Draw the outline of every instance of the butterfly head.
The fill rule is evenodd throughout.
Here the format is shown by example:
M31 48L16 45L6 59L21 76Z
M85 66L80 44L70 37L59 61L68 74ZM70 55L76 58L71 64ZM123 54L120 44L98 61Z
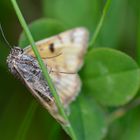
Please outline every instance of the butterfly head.
M9 69L12 69L13 65L14 67L15 61L16 63L19 59L20 61L20 58L23 54L23 49L19 47L14 47L13 49L12 47L9 55L7 58L7 62Z
M19 47L15 47L11 49L10 54L12 57L16 57L22 54L23 54L23 49Z

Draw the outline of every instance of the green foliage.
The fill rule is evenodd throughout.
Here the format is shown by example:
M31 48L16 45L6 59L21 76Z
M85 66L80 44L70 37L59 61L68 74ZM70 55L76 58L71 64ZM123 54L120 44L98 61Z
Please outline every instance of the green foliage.
M105 135L107 131L107 125L105 119L105 115L103 111L99 106L94 100L92 96L88 96L87 91L83 91L85 90L83 89L78 98L74 103L72 103L70 110L70 114L69 118L77 136L77 139L80 140L93 140L93 139L97 140L101 140Z
M131 0L125 1L117 0L119 1L112 1L111 5L96 42L95 47L101 46L104 48L94 48L86 53L84 66L79 73L82 81L82 87L81 92L77 98L66 111L68 112L68 116L78 140L139 140L140 135L139 118L140 111L139 106L136 108L128 106L136 100L139 96L140 76L140 70L138 65L134 58L137 57L138 62L140 58L139 50L135 56L136 37L139 46L140 39L139 38L140 31L138 26L138 38L137 35L136 24L139 19L139 10L138 6L140 2L137 0L137 4ZM1 75L0 82L1 88L0 103L1 107L0 118L0 139L7 140L11 139L14 140L23 139L28 140L32 139L36 140L40 139L45 140L66 140L70 138L66 134L53 118L47 113L47 111L37 104L34 105L33 98L20 82L16 80L7 72L7 67L5 70L5 60L8 53L7 49L3 47L5 43L1 42L0 53L0 71ZM73 27L84 26L88 28L91 34L95 31L104 5L104 1L98 0L73 0L69 1L61 0L44 0L40 3L43 5L43 9L38 9L38 12L42 10L44 17L36 20L30 23L29 27L33 36L36 41L52 36ZM19 41L19 46L23 48L29 44L29 42L22 31ZM11 41L15 40L18 42L13 36L18 34L20 31L12 32L7 31L10 37L11 35ZM11 24L9 21L5 23L10 28L15 28L17 24ZM120 114L113 113L121 107L123 108ZM125 52L117 50L103 47L103 46L115 48L119 48ZM114 114L116 118L112 123L111 115ZM11 9L8 4L6 9ZM0 15L1 15L5 8L3 8ZM0 3L5 3L4 1Z
M81 95L76 103L75 101L73 105L72 103L72 109L70 110L71 114L70 119L71 123L74 128L77 135L78 139L84 140L89 139L89 140L93 138L97 139L97 140L102 138L103 137L105 133L104 132L106 129L104 114L103 113L96 104L94 100L89 102L86 101L85 98L89 99L86 97L82 96ZM45 23L41 21L43 20L40 20L33 22L29 27L34 37L36 34L36 40L39 40L40 38L40 34L37 38L37 32L41 32L41 29L44 33L44 29L43 31L42 28L44 24ZM63 30L61 25L60 27L60 23L56 21L52 23L56 23L51 26L50 25L47 23L50 23L50 20L45 19L42 21L45 21L46 25L46 29L48 28L48 24L49 25L49 29L52 34L53 33L54 27L60 28L62 29L61 33ZM22 34L22 38L21 36L19 43L20 41L21 45L23 41L25 44L29 41L28 40L25 36L25 34ZM90 133L88 129L86 131L85 126L89 126L91 127L90 129L92 133L92 135L89 135L89 133ZM46 36L50 36L48 32L47 34L47 29L46 31ZM90 119L93 121L92 123L88 120ZM93 107L91 108L88 107L91 106L93 105ZM79 119L79 116L83 118ZM56 29L56 34L58 33ZM97 124L101 123L100 124L100 125ZM83 94L85 93L80 93ZM86 112L84 111L87 110ZM84 137L82 136L85 135ZM80 132L79 130L80 128ZM36 24L37 23L39 24ZM52 29L52 32L51 31ZM94 115L95 114L97 115ZM75 123L76 122L78 123Z
M112 106L116 106L124 104L131 100L136 94L139 88L140 84L140 70L138 66L134 60L132 58L125 54L119 51L114 50L105 48L99 49L95 48L97 49L94 49L88 53L87 54L85 61L85 65L83 69L82 70L83 83L92 94L94 98L98 100L101 104L106 105Z
M55 20L50 19L46 19L45 18L37 20L30 25L29 26L30 29L34 39L36 41L52 36L61 32L65 30L64 25L63 25L59 22ZM29 45L29 42L24 33L22 33L19 40L19 46L24 48L25 46Z
M103 48L98 49L96 48L86 54L85 60L85 64L83 68L80 72L81 77L83 82L83 87L82 92L76 101L71 105L70 110L70 120L78 139L83 140L90 140L94 139L98 140L102 139L105 135L107 131L107 124L105 115L103 111L95 101L94 99L100 102L100 104L112 106L117 106L128 103L136 94L139 88L140 82L140 73L139 68L136 62L130 57L122 52L111 49ZM46 36L48 37L52 35L63 31L64 29L59 22L54 20L41 19L32 23L29 27L32 33L36 40L40 40ZM28 41L23 33L19 42L24 45L28 43ZM49 24L51 20L55 24ZM46 34L44 28L42 27L46 26ZM47 32L48 26L49 28L49 32ZM54 32L54 28L56 28L56 32ZM37 32L39 34L37 37ZM57 30L60 29L60 31Z
M112 124L109 129L109 133L105 140L113 140L111 139L116 140L139 140L140 136L140 127L139 123L140 125L139 112L139 107L138 107L134 109L125 114L125 116L124 117L119 119L113 123Z
M42 3L44 15L50 17L52 17L61 21L65 23L68 28L71 28L77 26L85 26L93 30L94 29L97 27L95 26L97 23L100 15L100 11L101 7L98 5L102 4L102 2L98 0L75 0L68 1L62 0L53 0L55 1L49 0L43 0L43 5Z

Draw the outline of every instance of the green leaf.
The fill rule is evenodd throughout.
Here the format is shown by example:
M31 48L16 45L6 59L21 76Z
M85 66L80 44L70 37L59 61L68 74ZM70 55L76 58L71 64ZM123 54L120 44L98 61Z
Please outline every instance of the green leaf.
M86 92L82 92L76 100L76 101L72 103L70 110L70 116L69 118L72 125L75 131L76 135L78 139L79 140L101 140L105 135L107 130L107 126L105 120L105 116L103 112L100 108L96 103L92 97L86 95Z
M101 5L101 1L97 0L91 1L93 0L72 0L68 1L64 0L53 0L55 1L49 0L43 0L43 7L44 15L48 17L52 17L57 19L63 22L68 26L66 27L84 26L85 26L93 30L93 28L94 30L98 21L98 19L100 15Z
M87 54L87 56L85 61L85 65L81 73L84 84L87 88L92 94L93 98L94 98L104 105L115 106L122 105L126 103L132 99L136 94L139 88L140 82L140 71L138 66L136 62L130 57L122 52L111 49L103 48L105 49L95 49Z
M41 18L43 19L39 19L33 22L29 25L29 28L32 34L35 41L38 41L48 37L52 36L61 32L65 30L64 25L63 25L59 22L55 20L51 19ZM26 46L29 44L28 39L26 37L24 32L23 32L20 37L19 42L19 46L24 48Z

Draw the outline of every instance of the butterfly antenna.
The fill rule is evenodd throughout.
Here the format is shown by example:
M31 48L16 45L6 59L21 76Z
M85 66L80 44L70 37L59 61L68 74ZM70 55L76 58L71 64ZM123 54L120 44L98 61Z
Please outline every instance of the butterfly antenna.
M3 38L6 44L7 46L8 44L8 47L12 48L12 47L8 41L7 40L4 34L4 31L3 31L1 23L0 24L0 30Z

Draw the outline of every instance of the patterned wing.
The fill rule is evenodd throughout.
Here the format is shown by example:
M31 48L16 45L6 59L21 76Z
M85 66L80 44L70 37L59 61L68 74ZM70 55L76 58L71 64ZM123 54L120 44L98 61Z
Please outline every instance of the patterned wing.
M59 113L55 104L54 99L53 101L53 98L51 102L47 102L43 97L42 99L40 95L39 97L39 93L34 88L31 83L32 82L28 82L23 75L18 67L18 66L15 65L14 68L19 76L20 76L21 81L22 81L31 92L34 97L45 107L43 108L46 108L53 117L61 124L66 125L67 123L64 119Z
M76 28L72 30L71 30L61 33L58 35L43 40L36 43L37 44L37 48L43 60L47 67L50 72L50 75L57 91L64 106L66 106L73 100L74 100L78 93L80 89L81 83L78 75L77 72L81 67L83 63L83 58L87 48L88 34L87 30L84 28ZM35 57L34 53L29 45L28 47L24 49L24 53L32 56Z
M74 73L78 71L81 67L83 63L83 55L84 55L87 48L88 34L87 30L84 28L75 28L75 29L67 31L53 37L51 37L47 39L45 39L36 43L37 44L37 48L46 65L52 69L52 70L57 71L69 73ZM25 49L25 53L31 55L35 57L34 53L31 48L30 46L26 48Z

